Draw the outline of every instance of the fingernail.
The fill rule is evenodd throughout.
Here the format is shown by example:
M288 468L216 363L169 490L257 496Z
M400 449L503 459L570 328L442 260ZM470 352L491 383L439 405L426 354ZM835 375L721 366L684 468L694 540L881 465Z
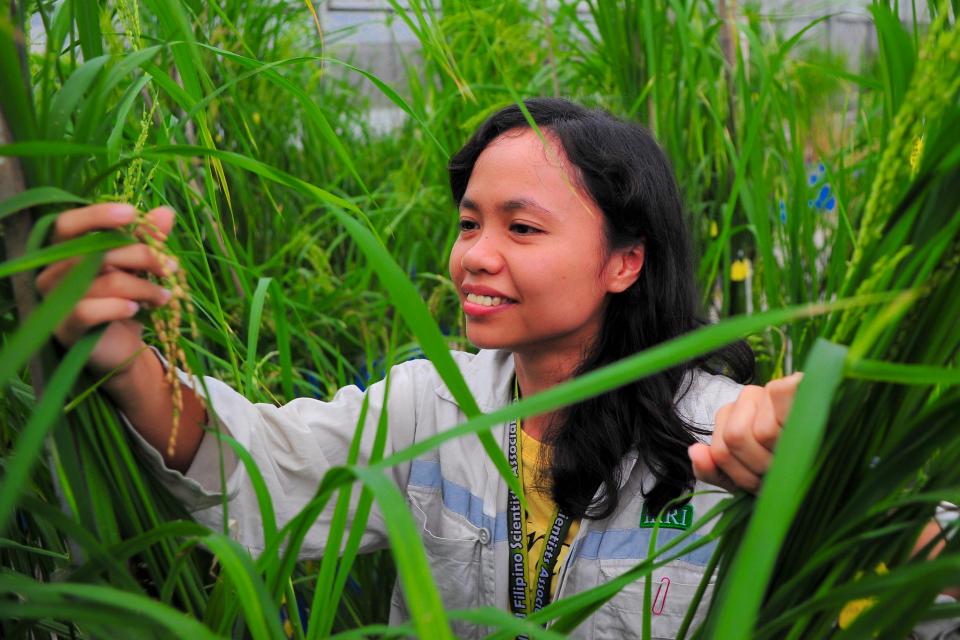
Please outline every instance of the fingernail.
M171 274L177 272L179 268L179 264L177 260L172 258L168 258L166 262L167 273Z
M140 310L140 305L136 302L132 301L128 301L129 313L131 316L136 314Z
M172 292L168 289L163 289L160 294L160 304L166 304L172 297Z

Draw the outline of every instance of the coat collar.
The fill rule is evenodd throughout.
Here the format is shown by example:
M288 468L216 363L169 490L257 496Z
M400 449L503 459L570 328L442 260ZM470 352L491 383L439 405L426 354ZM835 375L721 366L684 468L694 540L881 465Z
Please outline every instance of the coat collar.
M463 376L481 411L490 412L506 406L512 399L513 390L514 364L512 353L500 350L481 350L475 355L463 353L453 353ZM639 456L637 450L633 449L621 460L620 481L620 489L624 487L632 475ZM434 388L439 397L456 405L459 405L442 380ZM601 487L596 498L600 497Z
M460 353L453 354L468 386L482 412L490 412L505 406L512 400L512 383L514 375L514 364L511 352L499 350L481 350L475 355ZM454 404L459 404L442 380L436 385L435 390L438 396Z

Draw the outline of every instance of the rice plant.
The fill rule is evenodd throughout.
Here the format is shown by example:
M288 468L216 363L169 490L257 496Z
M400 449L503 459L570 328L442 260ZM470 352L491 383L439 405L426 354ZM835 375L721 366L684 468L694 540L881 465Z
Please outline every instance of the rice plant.
M833 80L857 95L855 123L808 165L811 124L837 104L797 103L799 47L817 25L784 40L753 14L736 15L709 2L590 2L589 12L502 0L482 12L469 2L391 4L421 43L422 61L407 61L406 85L394 86L322 50L310 2L89 2L15 2L0 18L0 216L3 226L0 392L3 481L0 487L0 614L5 637L323 637L335 634L450 636L450 619L469 619L507 636L553 637L570 630L621 589L692 546L719 541L712 566L718 587L706 622L687 637L897 637L924 620L960 616L956 604L932 604L960 575L957 537L941 532L917 555L913 544L942 501L958 502L960 450L951 437L957 411L958 281L960 70L956 9L931 4L932 25L915 39L883 2L870 7L881 46L877 65L860 73L836 71ZM224 433L220 446L236 450L258 488L267 546L256 558L229 538L229 511L217 532L198 525L142 466L128 431L84 364L98 337L94 333L64 352L49 344L51 335L97 272L103 252L131 243L131 234L101 232L56 245L46 244L54 214L69 206L120 199L145 210L168 205L180 215L167 245L180 265L165 281L181 304L168 313L150 312L149 338L172 364L223 379L252 400L276 403L301 395L323 397L422 351L467 407L474 404L445 349L467 345L444 263L455 231L444 169L448 156L489 112L520 98L556 92L646 122L672 156L686 194L702 257L699 271L706 301L722 322L491 414L474 411L469 421L407 451L330 470L305 511L280 528L253 461ZM763 490L756 500L740 494L725 504L711 535L681 537L612 582L555 603L523 622L497 611L444 611L410 512L384 470L453 438L487 436L491 426L574 402L747 336L757 350L763 378L801 368L808 372ZM366 125L361 83L371 84L407 116L395 131L374 135ZM324 507L336 513L329 546L344 550L306 563L296 559L307 528ZM388 520L391 552L359 556L360 532L374 502ZM67 256L78 261L61 287L42 301L32 291L32 272ZM395 575L413 614L406 627L383 626ZM35 23L43 26L43 50L28 47ZM943 542L936 560L922 558Z

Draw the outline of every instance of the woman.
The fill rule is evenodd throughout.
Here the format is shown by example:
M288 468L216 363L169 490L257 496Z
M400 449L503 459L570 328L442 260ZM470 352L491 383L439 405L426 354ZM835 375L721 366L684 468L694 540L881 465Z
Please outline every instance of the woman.
M451 187L459 210L459 233L448 265L466 314L467 337L481 352L453 354L482 410L489 411L698 327L697 296L679 192L667 158L644 129L557 98L525 102L539 132L531 128L517 105L492 115L450 162ZM520 471L531 509L524 515L475 438L460 438L391 471L420 525L428 557L446 607L499 606L522 616L552 599L584 590L621 573L646 556L650 531L659 513L664 541L686 528L719 499L718 494L698 495L683 507L671 502L695 488L696 480L756 491L796 388L797 376L762 387L741 387L752 372L752 352L739 344L563 410L492 430ZM139 324L131 319L140 303L163 305L170 295L136 274L165 270L142 244L108 252L104 271L56 334L67 345L95 325L111 322L88 365L98 374L124 367L104 385L134 429L154 470L200 519L217 528L220 487L217 444L203 429L210 419L194 392L186 390L175 455L164 454L172 419L171 395L163 392L163 364L142 346ZM355 387L344 388L328 403L299 398L282 407L253 404L219 381L207 378L208 405L222 426L251 451L270 487L281 522L292 517L313 494L327 467L344 462L365 395ZM389 427L387 454L463 421L465 416L428 361L413 361L392 368L388 382L372 385L361 456L369 455L379 414L386 408ZM710 552L699 550L655 572L654 636L673 637ZM254 551L263 547L258 507L243 467L226 451L233 534ZM635 635L642 615L641 582L624 590L576 630L585 637ZM135 211L125 205L96 205L60 215L54 239L132 223ZM307 535L303 554L322 555L328 522L326 513ZM365 550L387 545L382 518L374 512L364 535ZM38 287L48 292L70 266L60 263L39 274ZM172 230L173 212L160 208L149 215L163 234ZM391 619L405 617L402 594L396 589ZM462 635L478 635L481 630L464 625L454 629ZM543 556L546 569L539 577L536 565ZM710 373L723 370L740 381Z

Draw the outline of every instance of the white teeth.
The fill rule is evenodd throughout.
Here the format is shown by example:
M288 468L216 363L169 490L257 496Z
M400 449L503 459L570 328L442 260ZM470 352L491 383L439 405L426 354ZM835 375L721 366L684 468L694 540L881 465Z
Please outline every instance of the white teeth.
M504 303L508 299L495 296L487 296L468 293L466 297L467 301L472 303L490 307L497 306Z

